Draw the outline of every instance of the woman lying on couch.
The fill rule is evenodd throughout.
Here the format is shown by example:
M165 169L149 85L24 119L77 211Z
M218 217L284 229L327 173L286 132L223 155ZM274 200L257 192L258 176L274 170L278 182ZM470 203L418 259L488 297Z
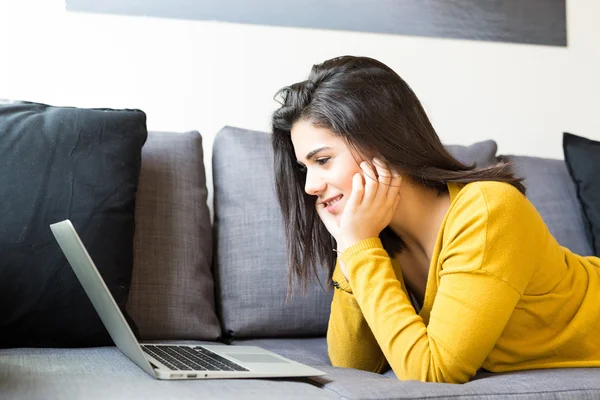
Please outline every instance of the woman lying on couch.
M276 183L285 224L290 257L290 287L295 277L306 287L307 280L321 263L329 265L334 291L327 337L332 365L381 372L390 365L399 379L441 382L466 382L481 368L494 372L544 368L600 366L600 258L579 256L560 246L526 196L521 180L513 176L504 164L479 169L462 164L444 148L414 92L392 69L373 59L349 56L336 58L314 66L308 79L280 90L283 105L274 113L272 143L274 147Z

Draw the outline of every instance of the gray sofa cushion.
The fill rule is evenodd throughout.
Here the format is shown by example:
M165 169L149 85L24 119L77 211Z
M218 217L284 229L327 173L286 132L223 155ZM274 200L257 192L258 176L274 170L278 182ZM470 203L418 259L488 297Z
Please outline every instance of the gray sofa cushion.
M338 398L355 399L500 399L508 398L529 399L597 399L600 395L600 382L597 369L569 369L526 371L501 374L480 373L472 382L462 385L426 383L414 381L398 381L392 374L380 375L359 370L338 368L320 364L322 357L318 354L325 350L324 344L318 344L318 339L300 339L291 341L282 340L238 342L241 344L257 344L296 360L314 361L314 365L326 372L325 376L311 378L307 381L290 379L267 380L253 379L162 382L153 379L128 359L114 347L75 349L29 348L21 349L0 349L0 391L3 399L139 399L197 399L202 398L237 399L334 399Z
M67 400L76 399L120 400L143 399L153 400L174 399L229 399L233 400L246 399L317 399L329 400L338 398L335 394L298 380L274 380L260 379L161 381L155 380L127 358L114 347L81 349L20 349L0 350L0 397L4 400L16 399L20 400L55 399Z
M220 325L216 316L214 300L214 288L211 270L212 260L212 231L208 206L203 158L202 139L198 132L176 133L150 132L142 153L142 165L136 207L135 258L131 290L127 308L139 328L142 339L216 339L220 334Z
M497 145L495 141L491 140L484 141L475 143L468 146L456 145L446 145L446 148L460 161L468 165L475 163L475 167L482 168L491 166L497 163L498 161L496 157Z
M269 134L227 127L217 134L213 146L214 215L215 245L215 273L218 310L224 333L237 337L272 337L312 335L323 335L326 330L332 293L324 291L318 283L310 284L305 297L298 290L286 305L287 281L287 259L284 241L282 220L274 189L273 170L273 160ZM326 274L324 270L321 278L325 281Z
M310 286L306 298L298 292L286 306L285 302L287 287L287 260L282 221L274 189L273 170L273 159L269 133L259 132L229 127L225 127L218 134L213 145L214 225L216 242L215 273L218 309L223 331L238 338L325 335L332 293L326 292L316 283ZM463 161L469 164L477 160L478 165L485 166L495 163L496 144L492 140L469 146L448 146L449 150ZM322 271L321 279L325 287L326 272Z
M233 345L252 345L261 347L282 355L293 360L311 365L327 373L325 376L309 378L313 383L344 398L352 399L503 399L508 397L523 399L594 399L600 397L600 383L595 377L599 375L600 369L589 368L525 371L497 374L482 372L475 376L471 382L462 385L429 383L414 381L399 381L391 370L381 375L357 370L332 367L327 355L326 338L305 339L264 339L235 341Z
M512 170L516 175L525 178L524 184L527 189L527 196L536 208L546 223L551 233L561 245L568 248L575 253L586 256L594 255L584 227L584 218L580 204L577 198L575 186L568 172L565 162L560 160L523 156L505 155L498 158L513 163Z
M329 370L322 368L328 375L311 379L315 381L322 381L325 389L329 390L346 399L377 400L390 399L451 399L455 400L494 399L539 399L543 400L558 399L570 400L579 399L600 399L600 388L599 369L593 368L535 370L494 374L482 373L466 384L455 384L425 383L417 381L399 381L390 373L387 378L381 379L380 375L366 373L361 376L357 375L347 377L344 370L335 369Z

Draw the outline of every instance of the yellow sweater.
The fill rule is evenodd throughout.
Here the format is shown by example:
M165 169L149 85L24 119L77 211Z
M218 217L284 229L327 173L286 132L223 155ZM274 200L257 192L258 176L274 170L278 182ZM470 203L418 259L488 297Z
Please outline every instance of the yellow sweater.
M380 372L389 364L399 379L457 383L467 382L480 368L495 372L539 368L600 366L600 258L579 256L560 246L552 236L533 205L511 185L497 182L478 182L465 185L449 184L451 204L440 230L431 261L423 307L417 315L409 299L398 261L390 259L378 238L368 238L348 248L340 257L346 267L350 284L337 265L334 274L335 287L327 336L329 355L333 365Z

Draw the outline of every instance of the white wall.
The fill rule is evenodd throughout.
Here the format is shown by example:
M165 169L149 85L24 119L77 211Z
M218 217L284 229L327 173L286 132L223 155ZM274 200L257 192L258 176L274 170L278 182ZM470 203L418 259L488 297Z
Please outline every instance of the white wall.
M525 154L562 159L561 132L566 131L600 140L600 7L599 0L571 0L567 2L568 48L471 41L244 25L222 23L74 13L67 13L62 0L0 0L0 97L75 106L140 108L148 114L148 129L177 131L197 129L203 134L208 156L215 133L225 125L268 131L270 116L277 105L272 96L282 86L305 79L312 64L342 54L365 55L379 59L394 68L413 88L424 104L442 140L447 143L467 144L489 138L496 139L501 154Z

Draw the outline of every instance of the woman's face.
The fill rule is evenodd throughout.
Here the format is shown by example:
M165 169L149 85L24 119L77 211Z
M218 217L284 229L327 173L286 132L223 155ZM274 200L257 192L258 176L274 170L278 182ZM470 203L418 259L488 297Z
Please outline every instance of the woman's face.
M296 157L301 167L306 170L306 182L304 190L310 195L317 196L316 204L325 202L327 211L334 215L338 223L347 200L352 192L352 178L354 174L362 171L349 148L343 140L335 136L327 129L315 127L309 122L301 120L294 124L291 130L291 137Z

